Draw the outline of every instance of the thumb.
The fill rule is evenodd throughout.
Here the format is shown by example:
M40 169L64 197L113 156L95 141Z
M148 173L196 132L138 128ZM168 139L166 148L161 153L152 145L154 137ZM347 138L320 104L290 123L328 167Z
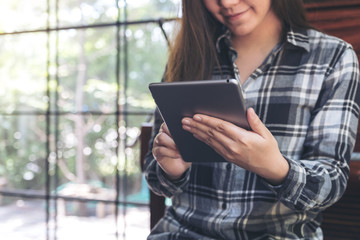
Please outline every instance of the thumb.
M252 107L247 110L247 118L250 126L253 131L257 133L261 136L265 138L270 132L269 131L259 118Z
M160 130L170 136L171 136L170 132L166 124L167 123L163 123L161 126Z

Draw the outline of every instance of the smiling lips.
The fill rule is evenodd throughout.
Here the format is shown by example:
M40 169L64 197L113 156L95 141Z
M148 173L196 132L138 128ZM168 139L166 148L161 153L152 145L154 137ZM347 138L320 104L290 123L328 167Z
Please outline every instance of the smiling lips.
M249 9L246 10L239 13L228 15L224 14L224 18L228 21L230 22L234 21L238 19L247 12L248 12Z

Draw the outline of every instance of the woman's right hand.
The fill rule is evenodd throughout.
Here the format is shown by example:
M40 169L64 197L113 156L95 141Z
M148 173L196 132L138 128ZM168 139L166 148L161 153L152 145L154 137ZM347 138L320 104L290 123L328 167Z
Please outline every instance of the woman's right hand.
M156 136L154 140L153 146L152 153L154 157L160 166L167 175L169 179L174 180L179 179L187 169L191 166L191 162L185 162L182 158L170 133L165 123L163 123L160 128L159 132Z

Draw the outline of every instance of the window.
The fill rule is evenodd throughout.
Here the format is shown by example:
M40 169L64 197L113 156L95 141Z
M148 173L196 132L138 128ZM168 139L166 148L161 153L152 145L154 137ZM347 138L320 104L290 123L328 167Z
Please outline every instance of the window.
M137 140L141 123L148 120L155 108L147 87L150 82L160 81L166 63L167 43L164 33L170 36L179 10L179 0L120 0L116 1L104 0L14 0L10 1L0 0L0 98L0 228L0 235L5 239L144 239L149 232L148 191L139 166L139 148Z

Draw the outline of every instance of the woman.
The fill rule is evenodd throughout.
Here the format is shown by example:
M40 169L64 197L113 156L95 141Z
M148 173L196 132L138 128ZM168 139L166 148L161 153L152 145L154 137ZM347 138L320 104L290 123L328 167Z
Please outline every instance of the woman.
M226 159L226 163L192 163L184 162L159 114L155 115L154 135L151 142L152 150L146 157L146 176L150 187L154 192L172 198L172 205L152 231L148 239L322 239L321 222L321 211L333 204L341 197L345 189L349 171L349 163L355 140L359 110L359 74L358 61L352 47L343 41L312 29L306 21L302 0L183 0L183 16L181 20L181 27L170 53L167 70L164 76L165 81L179 81L205 79L236 78L241 82L248 109L247 115L252 131L247 131L227 122L208 116L197 114L192 118L183 118L183 128L213 148Z

